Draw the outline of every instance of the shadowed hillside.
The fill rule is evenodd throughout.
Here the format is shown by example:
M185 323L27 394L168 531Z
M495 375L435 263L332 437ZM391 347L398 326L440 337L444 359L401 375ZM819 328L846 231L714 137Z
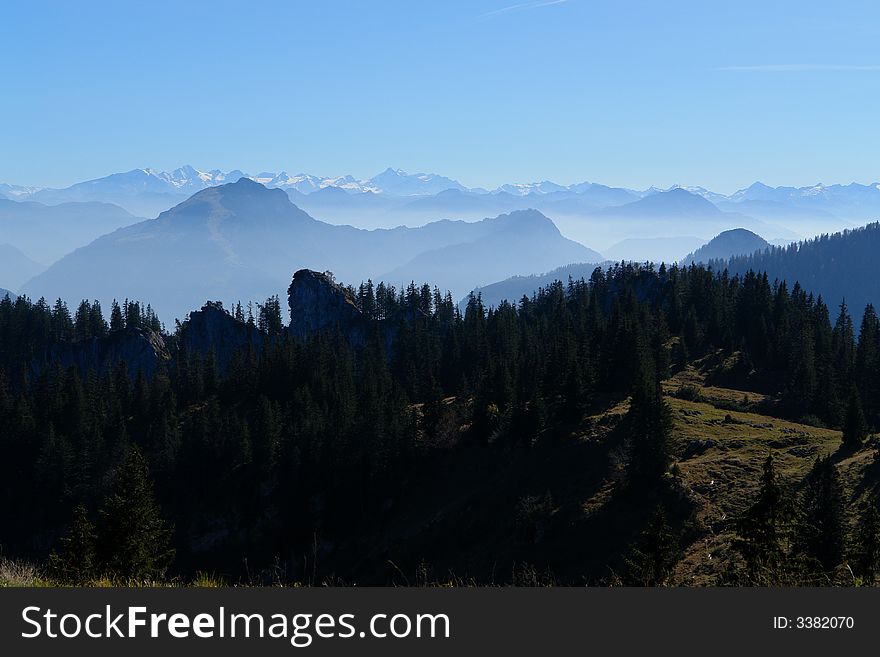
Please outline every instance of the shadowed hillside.
M767 272L770 278L800 283L803 288L823 297L826 303L833 307L845 301L852 308L863 308L867 303L880 304L880 279L876 274L876 260L880 247L880 223L873 223L864 227L818 237L783 247L776 246L754 253L709 263L719 270L726 267L730 272L742 274L749 270Z

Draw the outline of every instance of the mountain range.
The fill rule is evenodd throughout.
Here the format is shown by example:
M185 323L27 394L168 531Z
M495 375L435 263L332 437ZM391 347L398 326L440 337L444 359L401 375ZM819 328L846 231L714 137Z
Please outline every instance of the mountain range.
M457 296L465 294L475 283L546 270L564 263L597 259L598 253L563 237L550 220L537 211L519 211L475 222L443 220L415 228L365 230L320 222L293 204L285 192L242 177L239 181L205 189L157 217L113 231L63 257L20 289L31 297L62 298L73 304L84 298L107 301L129 297L151 302L166 322L184 315L209 300L240 301L260 300L286 290L291 272L300 269L330 270L345 281L380 280L400 285L429 279Z
M700 187L675 185L664 190L654 187L642 190L606 186L591 181L565 185L549 181L504 184L492 190L467 187L455 179L432 173L411 173L390 168L366 180L349 175L321 176L306 173L268 172L248 174L241 171L201 170L187 165L170 172L143 168L78 183L58 189L0 183L0 196L15 200L31 200L51 204L74 201L94 201L116 203L137 216L155 216L202 189L248 177L270 188L280 188L290 193L294 201L328 189L341 190L350 196L348 209L353 211L380 198L390 202L386 205L373 203L372 209L391 213L396 218L412 219L420 208L408 206L411 201L426 197L439 197L421 207L435 213L445 211L495 213L532 207L548 214L584 215L605 208L621 206L665 192L681 191L677 198L684 205L685 194L701 198L723 212L743 214L759 221L789 223L793 221L822 223L825 229L840 228L866 222L880 215L880 183L772 187L759 182L730 194L723 194ZM799 232L807 235L818 232L810 225ZM345 204L340 196L336 201L337 211ZM341 223L333 217L325 217L330 222ZM452 190L463 194L446 194Z
M723 232L682 260L681 264L687 266L693 263L708 265L716 271L726 270L732 275L744 275L751 271L766 274L771 284L785 281L790 291L796 284L815 297L821 296L834 318L838 306L844 302L855 314L860 314L868 304L880 305L880 279L876 275L876 255L880 250L880 221L862 227L831 234L823 234L813 238L780 246L769 243L760 236L742 228ZM606 261L566 265L545 273L526 276L513 276L473 290L473 294L479 294L485 306L496 307L504 300L514 303L557 281L565 282L569 279L589 279L596 267L605 267L612 263ZM468 301L465 296L460 302L460 308Z
M209 298L252 300L282 291L292 268L332 269L345 280L386 279L396 284L432 279L459 296L478 286L575 263L629 260L663 262L725 259L862 223L880 213L880 184L795 187L771 187L760 183L726 196L700 187L649 188L643 191L586 183L565 186L550 182L503 185L491 191L466 187L451 177L389 169L368 179L265 172L249 175L241 171L199 170L187 165L169 173L141 168L57 189L0 184L0 243L5 245L0 266L0 285L36 296L77 298L134 295L169 306L160 310L166 319L186 312ZM155 295L178 271L192 290L173 285ZM128 210L139 209L142 216L158 212L158 219L145 221Z

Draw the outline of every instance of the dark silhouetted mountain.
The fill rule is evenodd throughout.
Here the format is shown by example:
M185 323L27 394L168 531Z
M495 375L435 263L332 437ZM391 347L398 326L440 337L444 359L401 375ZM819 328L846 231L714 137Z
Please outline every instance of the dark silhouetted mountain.
M725 260L733 256L748 255L767 248L771 245L760 236L746 229L740 228L722 232L703 246L691 253L682 260L683 264L688 265L692 263L707 263L713 260Z
M286 193L243 178L235 183L205 189L158 217L115 231L66 256L22 287L31 297L63 298L72 303L87 297L107 302L126 297L149 301L166 322L201 306L207 300L261 300L286 290L292 271L300 269L331 270L343 280L359 281L398 269L424 252L433 252L421 263L428 267L432 276L442 287L465 292L482 280L496 280L512 274L544 270L568 261L589 259L593 252L562 237L548 219L537 213L523 213L476 222L440 221L415 229L360 230L349 226L336 226L317 221L291 203ZM419 271L415 277L421 281L427 274Z
M73 250L90 242L100 236L121 227L133 224L140 220L118 206L105 203L67 203L49 206L31 201L22 202L0 199L0 243L9 243L36 262L51 263Z
M578 243L563 237L552 221L536 210L522 210L484 221L493 229L490 235L469 243L452 245L428 251L417 256L407 263L382 275L382 279L396 284L422 280L441 280L454 296L465 294L477 284L498 280L514 275L547 270L564 263L602 260L602 256Z
M0 244L0 281L16 289L28 280L46 269L46 267L32 260L11 244Z
M873 223L864 227L818 237L784 247L775 246L749 255L737 256L724 261L715 261L708 263L717 269L726 267L733 273L741 274L751 270L762 272L766 271L771 281L775 279L787 281L790 290L797 281L806 291L822 296L826 304L832 309L845 300L854 314L860 314L867 303L880 304L880 279L877 275L877 255L880 251L880 223Z

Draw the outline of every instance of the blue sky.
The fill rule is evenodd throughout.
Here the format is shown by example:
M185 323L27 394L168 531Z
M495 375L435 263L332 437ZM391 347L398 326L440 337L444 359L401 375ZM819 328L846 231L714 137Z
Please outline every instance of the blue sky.
M4 7L0 57L0 182L57 186L141 166L169 169L188 163L200 168L301 171L369 177L388 166L446 174L474 186L548 179L563 183L588 180L641 188L651 185L696 184L727 192L759 179L771 185L880 180L880 48L880 21L871 2L651 2L588 0L527 1L517 0L342 2L59 2L13 2Z

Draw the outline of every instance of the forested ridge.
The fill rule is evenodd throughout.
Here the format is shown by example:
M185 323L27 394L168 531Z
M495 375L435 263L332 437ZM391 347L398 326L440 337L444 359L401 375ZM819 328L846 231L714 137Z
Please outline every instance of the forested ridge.
M660 383L686 368L701 367L711 384L750 391L762 402L741 402L757 413L840 431L839 455L874 449L868 435L880 427L880 321L870 304L854 317L846 304L832 309L796 284L792 286L750 271L739 277L701 267L648 267L631 264L596 270L589 279L558 282L515 304L486 309L477 295L461 313L450 297L427 285L398 289L369 282L346 291L368 329L364 340L352 341L345 325L297 338L285 329L277 297L246 311L237 304L224 313L262 336L259 349L247 344L225 360L214 347L195 352L186 348L187 322L166 333L149 306L128 301L112 307L108 322L97 303L82 302L72 314L62 302L3 299L0 303L0 540L4 555L39 561L58 582L88 582L102 575L151 581L212 571L234 583L413 583L417 582L667 584L684 548L708 531L695 520L697 499L682 481L679 464L691 447L675 437L671 404ZM857 532L831 457L818 453L808 476L792 482L779 476L768 453L759 491L733 522L738 536L716 583L835 583L846 566L864 583L873 582L880 541L870 477L859 483L871 498ZM53 364L58 347L131 332L159 334L170 355L150 376L130 370L124 361L103 372ZM585 512L584 500L607 489L599 511Z
M824 235L783 246L773 246L755 251L749 255L736 255L726 260L716 260L709 263L718 271L725 270L742 275L749 271L767 271L780 280L799 281L805 289L824 296L826 302L834 306L845 301L860 312L868 303L875 303L880 293L880 280L876 275L875 258L880 246L880 223L874 222L862 227Z

